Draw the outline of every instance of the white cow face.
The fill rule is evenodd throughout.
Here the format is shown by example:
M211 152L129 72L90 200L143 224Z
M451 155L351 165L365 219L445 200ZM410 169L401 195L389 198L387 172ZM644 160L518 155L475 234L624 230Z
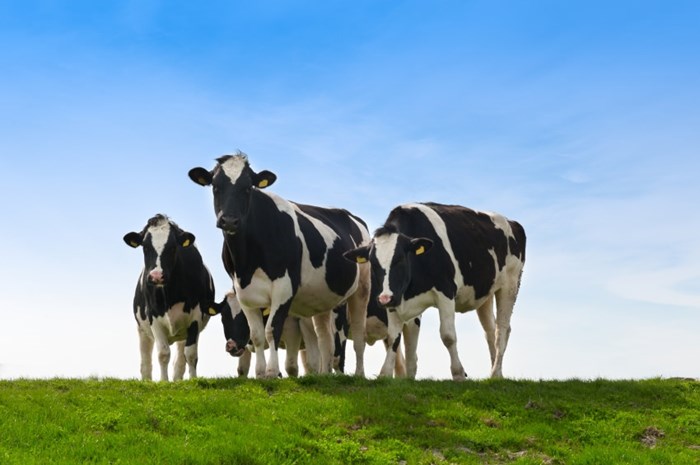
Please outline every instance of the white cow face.
M147 279L147 284L157 286L165 285L174 268L180 248L190 247L194 242L195 238L193 234L184 231L166 217L159 214L149 220L146 226L140 233L132 232L126 234L123 238L126 244L134 248L142 246L144 255L144 268Z
M377 302L382 307L390 309L398 307L402 301L404 293L411 280L411 265L413 256L422 254L428 251L434 243L428 238L411 238L398 232L395 228L385 226L377 231L370 245L350 250L344 254L345 258L358 263L364 263L369 262L371 266L373 288L378 289Z

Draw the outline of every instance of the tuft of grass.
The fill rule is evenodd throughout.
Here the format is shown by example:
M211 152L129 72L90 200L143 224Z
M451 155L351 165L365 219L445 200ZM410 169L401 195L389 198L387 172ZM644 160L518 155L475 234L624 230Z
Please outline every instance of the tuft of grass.
M5 464L252 464L573 464L700 464L700 383L690 380L651 379L638 381L582 380L556 381L494 380L460 382L423 380L363 379L346 376L313 376L296 379L254 380L223 378L161 383L108 379L63 379L0 381L0 463Z

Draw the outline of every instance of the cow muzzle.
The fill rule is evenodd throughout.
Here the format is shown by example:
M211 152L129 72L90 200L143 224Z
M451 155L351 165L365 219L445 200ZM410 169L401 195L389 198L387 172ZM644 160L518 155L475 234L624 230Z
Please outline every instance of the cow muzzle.
M218 218L216 226L224 232L224 233L232 235L236 233L239 225L239 219L229 216L222 215Z
M399 303L399 299L395 295L387 294L380 294L377 299L377 301L380 307L393 311L397 307Z
M150 285L159 286L163 286L165 283L165 279L162 270L153 269L148 275L148 282Z
M240 357L245 351L246 350L245 346L239 348L235 341L229 339L226 344L226 350L231 356L236 357Z

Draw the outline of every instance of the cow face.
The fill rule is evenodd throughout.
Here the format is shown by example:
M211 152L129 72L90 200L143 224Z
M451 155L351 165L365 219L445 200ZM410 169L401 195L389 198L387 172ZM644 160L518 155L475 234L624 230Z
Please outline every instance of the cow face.
M245 351L246 347L250 340L250 331L247 319L236 297L235 293L229 291L224 300L214 308L210 310L210 314L220 313L226 339L226 350L231 356L240 357Z
M203 186L211 185L213 189L215 214L217 218L217 225L224 233L234 235L245 224L250 208L251 200L255 189L261 189L273 184L277 176L268 171L255 172L250 168L246 154L238 153L239 154L220 157L214 170L210 172L200 167L189 170L189 176L194 182Z
M169 276L174 269L180 249L191 246L195 239L194 235L181 229L165 216L159 214L149 220L146 227L139 233L133 232L127 233L123 239L126 244L134 248L142 246L144 255L144 268L148 285L162 287L168 282Z
M394 309L400 305L405 291L411 280L411 268L413 257L427 252L432 246L432 240L425 238L412 238L400 233L394 228L384 227L377 231L370 245L357 248L344 253L345 258L357 263L365 263L369 261L371 266L372 282L372 287L379 290L377 297L377 302L382 308Z

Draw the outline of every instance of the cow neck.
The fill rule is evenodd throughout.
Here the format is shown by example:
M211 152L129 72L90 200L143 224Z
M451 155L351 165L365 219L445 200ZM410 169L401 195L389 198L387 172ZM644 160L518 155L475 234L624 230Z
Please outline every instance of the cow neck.
M151 312L154 316L164 316L167 311L177 303L186 301L184 285L186 284L186 271L183 262L182 257L178 255L176 259L171 273L166 284L162 287L148 287L149 291L148 293L149 305Z

